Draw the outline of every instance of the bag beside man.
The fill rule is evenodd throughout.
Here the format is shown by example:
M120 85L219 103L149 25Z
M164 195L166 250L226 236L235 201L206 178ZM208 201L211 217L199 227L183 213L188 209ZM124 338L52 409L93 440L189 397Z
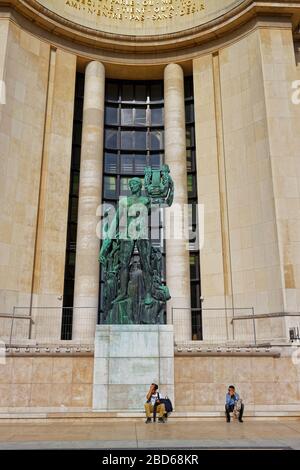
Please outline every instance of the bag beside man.
M165 410L164 417L166 421L169 415L173 410L172 402L171 401L167 396L165 398L161 398L159 395L159 400L158 404L161 404L165 406ZM156 417L157 404L155 404L153 412L153 420L155 423Z

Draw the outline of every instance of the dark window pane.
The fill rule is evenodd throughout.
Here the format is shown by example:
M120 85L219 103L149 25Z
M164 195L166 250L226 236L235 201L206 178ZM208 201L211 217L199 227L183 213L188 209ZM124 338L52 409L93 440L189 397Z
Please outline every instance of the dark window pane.
M72 150L72 170L76 170L79 171L80 167L80 162L81 148L82 147L73 145Z
M196 184L195 177L193 174L189 174L187 177L188 195L190 197L195 197L196 195Z
M75 253L73 252L69 252L67 258L66 268L65 277L68 279L74 279L75 275Z
M184 85L185 91L185 97L186 99L191 98L193 98L193 81L190 79L185 79Z
M71 197L70 200L70 222L72 222L77 223L78 209L78 197Z
M118 125L119 121L118 114L119 112L118 107L114 106L106 106L105 111L105 124L107 124Z
M69 237L68 242L69 248L75 247L73 246L76 245L77 233L77 224L75 223L70 223L70 221L69 220L69 224L68 237Z
M78 196L79 188L79 173L73 173L71 181L71 194L74 195Z
M147 124L146 115L146 108L136 108L135 111L135 125L138 126L144 126Z
M132 155L128 155L124 154L120 156L121 169L121 173L125 173L132 174L134 173L133 167L134 161L134 156Z
M105 176L104 179L104 197L110 198L116 196L116 177L110 176Z
M128 185L129 183L130 178L122 177L121 179L120 190L120 194L121 196L125 196L131 194L130 190Z
M187 171L190 172L191 172L193 167L192 162L193 164L192 159L192 152L189 148L186 152L187 158Z
M195 170L195 151L191 149L187 149L187 171L190 172L194 172Z
M190 272L191 280L195 280L199 278L199 255L194 253L191 253L190 256Z
M121 134L121 148L124 149L133 149L134 147L134 131L122 131Z
M106 148L117 149L118 145L117 132L117 130L111 129L106 129L105 132L105 146Z
M193 177L192 175L188 175L187 179L188 183L187 185L188 187L188 193L191 194L193 189Z
M71 280L67 279L69 280L65 280L65 296L67 295L71 295L71 292L73 295L74 281L75 280L69 279ZM73 304L69 304L69 305L66 302L66 306L68 306L72 305Z
M77 72L76 79L76 90L75 92L76 96L81 97L85 96L84 95L84 82L85 78L84 74L78 73Z
M135 134L135 149L142 150L147 149L147 133L143 131L136 131Z
M131 108L122 108L121 111L121 125L124 126L132 126L133 124L133 109Z
M73 144L80 145L81 145L82 127L82 123L78 121L74 121L73 130Z
M74 117L75 121L76 120L82 121L83 113L83 99L79 97L76 97L75 100Z
M118 101L119 97L118 86L118 84L114 83L107 83L106 88L106 99L109 100L114 101Z
M76 254L75 252L69 252L68 255L68 264L71 266L75 266Z
M191 286L191 304L192 308L199 308L200 306L200 287L198 283L192 283ZM195 312L197 311L191 313L193 313L193 320L195 320L196 321L192 323L196 323L197 317L197 315L198 317L200 312Z
M151 166L153 169L157 169L161 167L163 157L162 154L152 154L151 157Z
M200 334L199 329L201 330L201 314L200 309L201 303L200 299L201 295L200 288L200 283L197 279L197 282L191 282L191 307L194 309L199 309L192 312L193 320L193 330L195 326L195 329L198 330L198 334L199 332ZM198 337L199 340L202 337Z
M117 173L117 158L118 158L117 154L111 153L105 153L105 172L113 173Z
M164 148L164 138L163 131L152 131L151 134L151 149L154 150L160 150Z
M122 95L121 97L122 101L133 101L134 97L134 89L132 84L124 84L122 87Z
M185 110L186 122L193 122L194 120L194 104L192 103L185 105Z
M193 147L195 145L194 136L194 127L192 126L190 126L186 128L186 146L189 147Z
M144 170L147 165L146 155L136 155L135 160L135 172L137 173L144 174Z
M158 84L152 84L151 86L150 97L151 101L161 101L163 98L163 88L161 83L156 83Z
M159 126L163 125L163 108L151 108L151 125L154 126Z
M147 89L146 85L136 85L135 90L135 99L136 101L145 102L147 101Z

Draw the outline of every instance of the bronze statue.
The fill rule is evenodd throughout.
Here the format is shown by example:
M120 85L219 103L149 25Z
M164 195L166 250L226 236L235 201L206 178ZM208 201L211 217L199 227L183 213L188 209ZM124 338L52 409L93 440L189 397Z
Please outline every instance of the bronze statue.
M151 170L151 168L145 168L145 190L146 196L142 195L142 180L136 176L129 181L129 187L131 191L131 195L125 198L121 198L115 215L110 225L105 222L103 232L105 237L99 254L99 260L104 270L104 322L109 323L162 323L162 318L161 314L166 302L170 297L169 290L162 282L162 255L159 248L152 247L148 234L148 217L151 211L151 205L170 206L173 201L174 187L168 166L164 165L161 170ZM130 277L130 269L134 253L139 255L139 277L136 270ZM140 282L141 276L142 275L144 289L137 287L136 282Z

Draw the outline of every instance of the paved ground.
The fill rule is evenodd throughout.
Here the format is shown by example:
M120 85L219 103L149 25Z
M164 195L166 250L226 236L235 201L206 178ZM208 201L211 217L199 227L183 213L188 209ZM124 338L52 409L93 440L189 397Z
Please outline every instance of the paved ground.
M142 448L146 449L155 448L194 448L198 449L213 448L273 449L300 449L300 420L268 421L259 420L240 423L234 421L229 424L225 422L200 420L191 422L176 422L171 420L165 424L154 423L147 425L142 422L88 422L73 420L69 422L22 422L18 423L0 422L0 449L87 449Z

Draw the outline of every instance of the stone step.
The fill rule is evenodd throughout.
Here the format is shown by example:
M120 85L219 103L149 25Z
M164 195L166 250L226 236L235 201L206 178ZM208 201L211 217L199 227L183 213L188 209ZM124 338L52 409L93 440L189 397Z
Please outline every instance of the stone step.
M121 412L81 411L50 411L46 409L43 411L36 412L30 411L17 411L9 410L0 412L0 419L11 420L46 420L75 420L73 419L108 421L138 421L145 418L144 412ZM270 419L270 420L287 419L300 419L300 406L298 410L263 410L249 411L245 412L244 417L251 420ZM169 419L173 421L180 421L217 420L215 421L224 420L224 411L205 411L201 412L172 412Z

